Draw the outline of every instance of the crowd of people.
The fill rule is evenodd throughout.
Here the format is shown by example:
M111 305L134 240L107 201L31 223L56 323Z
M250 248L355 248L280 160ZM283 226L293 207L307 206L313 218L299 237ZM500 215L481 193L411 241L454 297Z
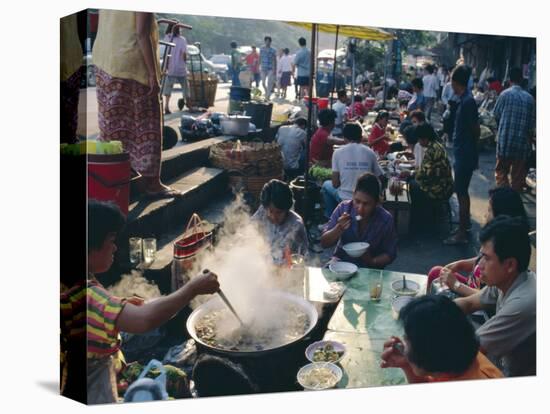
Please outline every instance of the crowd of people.
M314 164L330 169L331 177L322 183L325 223L319 240L323 248L334 248L332 260L350 261L361 267L384 269L398 256L398 239L393 217L381 204L387 180L379 161L390 153L406 149L414 154L415 169L400 176L410 185L413 224L428 221L429 206L457 195L459 206L459 227L444 242L449 245L468 243L471 226L469 187L474 172L478 167L480 126L477 103L471 94L474 84L471 68L461 64L450 71L428 65L423 76L408 77L399 85L385 80L385 86L371 80L373 75L367 72L350 98L345 90L338 91L338 102L318 114L319 124L307 148L306 119L298 118L294 124L280 128L276 137L283 155L285 181L270 180L261 191L260 206L252 218L266 235L276 261L291 253L307 254L308 238L303 219L291 209L295 200L287 182ZM525 184L526 164L534 137L535 99L522 87L523 79L520 68L511 68L509 87L490 77L480 87L492 90L499 95L493 112L498 124L495 175L497 187L489 193L487 222L479 234L480 255L430 269L428 285L437 280L458 296L455 300L436 294L415 299L399 312L405 334L403 338L391 337L384 346L381 366L402 368L409 382L438 381L529 375L536 374L536 275L528 269L531 252L529 228L520 195ZM175 292L146 304L139 298L118 298L109 293L95 276L110 269L116 247L115 240L125 224L125 218L114 204L88 201L88 278L78 283L68 282L61 295L62 332L68 365L79 366L81 356L86 359L86 371L68 370L61 387L64 395L81 397L82 374L86 372L88 403L117 402L116 373L121 344L119 332L143 333L162 325L198 295L214 293L220 288L215 273L201 273ZM152 14L101 10L95 49L100 140L120 139L131 156L132 167L144 176L142 192L151 196L174 197L179 193L160 182L161 132L160 69L158 55L152 45L157 44L157 23ZM299 49L292 58L288 48L278 53L267 35L264 46L242 57L235 41L231 45L232 84L239 85L239 73L244 66L269 99L275 86L283 97L293 78L301 97L308 95L310 52L303 37L298 40ZM200 396L257 392L258 388L237 365L224 360L204 357L198 360L192 373ZM392 114L379 110L368 135L361 124L370 111L364 100L384 94L407 101L407 116L399 127L407 146L397 146L390 137L395 131L387 124ZM164 88L166 112L174 83L185 83L186 43L176 24L166 36L176 45ZM442 140L431 124L439 101L445 105L443 135L453 146L452 164ZM370 247L360 258L349 257L341 246L351 242L368 242ZM466 316L484 309L491 315L477 329ZM74 345L84 338L87 346L83 356ZM226 378L222 385L213 378Z
M289 47L274 49L271 36L265 36L263 45L258 51L256 45L252 45L250 53L239 53L237 42L232 40L231 45L229 70L233 86L250 86L241 84L240 76L241 72L246 72L250 78L250 84L255 83L256 89L261 85L266 99L270 100L274 91L279 98L286 99L288 87L294 82L296 95L296 100L308 95L310 72L310 63L311 55L304 37L299 38L297 43L299 47L292 56Z

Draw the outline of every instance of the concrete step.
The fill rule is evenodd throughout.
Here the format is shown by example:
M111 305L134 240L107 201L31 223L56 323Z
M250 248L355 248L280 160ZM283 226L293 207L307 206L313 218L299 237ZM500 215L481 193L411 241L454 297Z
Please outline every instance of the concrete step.
M168 182L188 171L198 167L209 165L208 159L209 155L210 147L222 142L228 141L234 138L230 136L220 136L190 143L186 143L179 141L175 147L162 153L162 159L161 178L162 182Z
M200 167L183 174L172 180L165 182L171 187L185 193L182 197L152 201L146 200L137 201L130 204L129 209L127 230L128 234L143 237L149 236L158 238L163 234L171 231L174 227L185 223L193 213L206 205L213 199L227 188L227 174L223 170L205 167Z

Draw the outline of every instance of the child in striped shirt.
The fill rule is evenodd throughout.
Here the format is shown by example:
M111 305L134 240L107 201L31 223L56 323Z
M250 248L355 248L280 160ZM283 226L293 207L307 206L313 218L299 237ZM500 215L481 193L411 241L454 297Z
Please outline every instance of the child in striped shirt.
M88 204L88 280L84 283L79 283L65 291L61 296L62 334L69 353L78 351L71 343L78 343L79 338L86 338L87 384L87 404L111 403L117 400L115 365L121 344L119 333L122 331L130 333L145 333L163 325L183 308L197 295L215 293L220 289L216 274L210 272L199 275L193 278L185 285L173 293L146 304L136 298L121 298L111 295L94 276L109 270L113 262L114 253L117 249L115 242L117 234L124 227L125 219L119 209L114 204L90 200ZM83 376L84 372L71 372L70 362L67 370L69 378ZM70 355L66 356L71 361Z

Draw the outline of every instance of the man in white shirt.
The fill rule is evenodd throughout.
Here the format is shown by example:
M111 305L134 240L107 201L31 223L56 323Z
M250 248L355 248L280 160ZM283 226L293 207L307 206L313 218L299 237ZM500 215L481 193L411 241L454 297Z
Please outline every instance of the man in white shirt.
M332 162L332 179L324 182L321 191L323 197L325 208L325 215L327 219L331 217L333 211L341 201L348 200L352 198L354 187L358 177L367 172L372 173L378 177L383 177L383 172L380 167L375 153L368 147L360 143L362 138L363 132L361 126L355 123L346 123L343 129L344 139L347 144L343 147L338 149L333 153Z
M347 102L347 95L346 90L338 90L338 101L331 107L336 113L335 126L332 131L332 135L337 137L341 137L343 133L343 127L346 120Z
M283 167L285 175L285 179L287 182L295 178L302 172L303 168L301 168L300 161L306 145L306 130L307 122L305 118L299 118L295 120L294 125L288 126L281 126L276 135L277 142L281 148L281 151L283 159Z
M423 92L426 99L426 117L429 123L431 121L431 116L436 99L439 87L439 81L437 77L434 73L434 69L433 65L428 65L426 68L427 74L423 78L424 91Z

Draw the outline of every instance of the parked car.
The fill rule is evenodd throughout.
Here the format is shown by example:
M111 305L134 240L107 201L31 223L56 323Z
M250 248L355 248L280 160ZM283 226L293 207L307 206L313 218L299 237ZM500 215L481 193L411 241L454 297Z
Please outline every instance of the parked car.
M226 64L219 64L208 60L201 52L202 63L199 58L199 49L193 45L187 45L187 64L189 75L190 77L192 72L196 73L200 72L202 64L202 71L208 73L215 73L222 82L227 82L228 76L227 74L228 68ZM161 44L160 47L160 64L162 68L164 50L165 46Z
M227 72L228 68L227 64L223 64L215 63L210 60L206 59L202 52L200 55L201 59L199 59L199 50L196 46L192 45L188 45L187 49L188 61L188 70L195 72L200 72L200 68L202 64L203 71L216 74L222 82L227 82L228 76Z

